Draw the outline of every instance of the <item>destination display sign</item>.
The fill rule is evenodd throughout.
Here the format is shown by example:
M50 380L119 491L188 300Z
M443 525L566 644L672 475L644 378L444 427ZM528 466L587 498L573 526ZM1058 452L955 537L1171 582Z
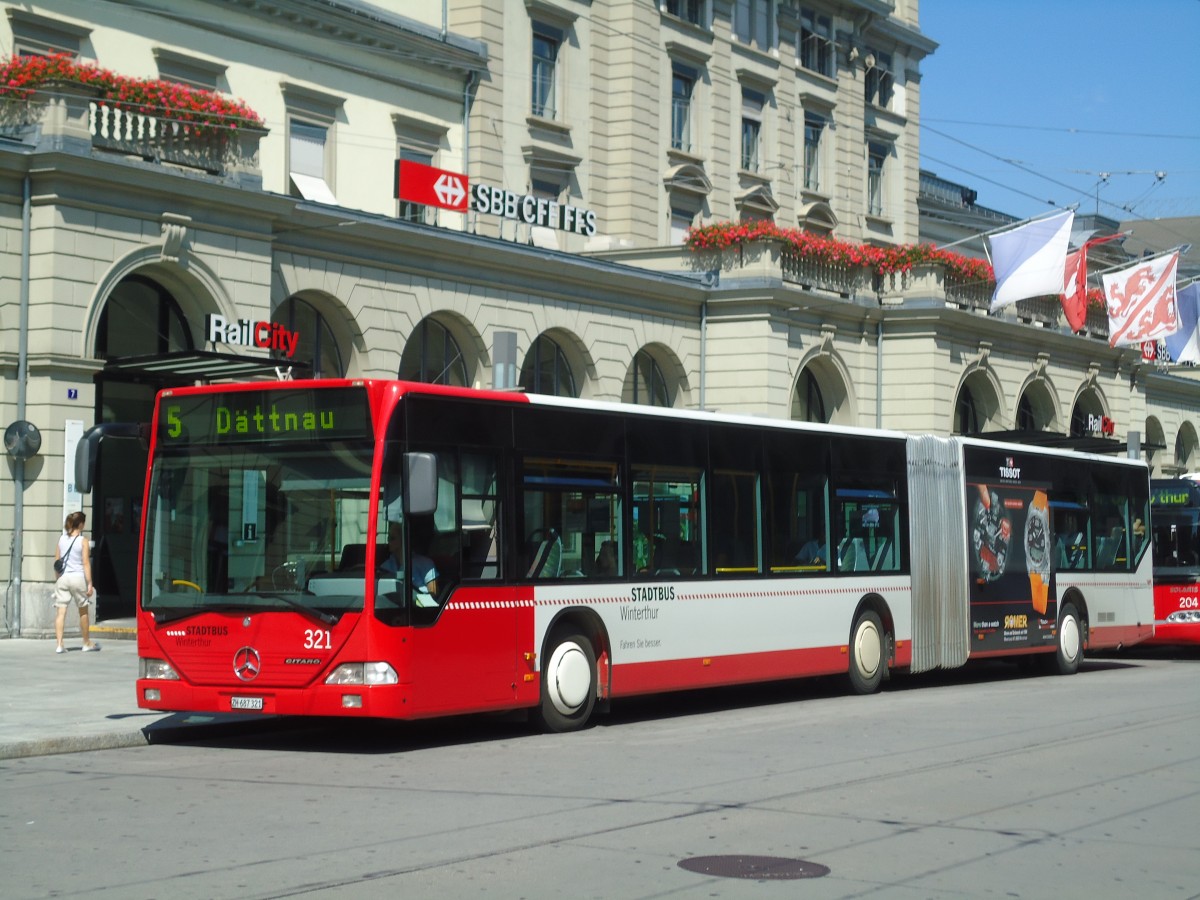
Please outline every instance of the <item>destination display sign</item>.
M157 438L160 445L218 445L248 443L290 443L370 439L372 430L366 392L360 388L296 389L242 391L197 395L164 395L160 401Z

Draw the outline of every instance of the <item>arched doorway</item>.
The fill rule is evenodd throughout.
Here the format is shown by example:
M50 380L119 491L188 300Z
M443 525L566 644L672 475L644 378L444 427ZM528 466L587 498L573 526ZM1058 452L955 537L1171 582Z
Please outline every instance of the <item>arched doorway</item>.
M100 314L93 355L106 361L106 365L96 376L95 422L150 422L156 393L163 388L190 383L195 375L177 376L168 371L148 371L143 367L122 365L130 361L194 350L192 331L175 297L157 281L138 274L126 276L112 290ZM95 616L97 620L131 616L135 613L137 572L137 547L148 450L137 440L112 439L100 443L88 525L92 540L92 568L97 597Z

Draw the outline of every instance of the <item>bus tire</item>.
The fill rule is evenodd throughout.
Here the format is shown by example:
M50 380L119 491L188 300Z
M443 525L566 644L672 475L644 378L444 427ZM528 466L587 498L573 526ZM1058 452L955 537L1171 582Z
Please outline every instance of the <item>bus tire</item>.
M874 693L879 689L886 669L885 649L886 645L886 636L879 616L873 610L864 610L857 619L852 630L849 648L849 681L854 692L863 695Z
M564 631L554 635L547 643L541 675L541 700L537 715L544 730L559 733L582 729L587 723L595 706L597 689L597 672L595 652L590 640L582 634L575 631Z
M1075 605L1068 602L1062 606L1059 619L1057 647L1053 671L1061 675L1070 675L1077 672L1082 655L1082 629Z

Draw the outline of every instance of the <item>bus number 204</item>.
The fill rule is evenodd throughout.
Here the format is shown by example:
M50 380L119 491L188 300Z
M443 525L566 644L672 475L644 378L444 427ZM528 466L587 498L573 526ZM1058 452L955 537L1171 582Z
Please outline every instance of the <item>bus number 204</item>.
M304 634L304 649L331 649L331 634L328 630L314 629L307 629Z
M1179 598L1179 604L1178 608L1182 610L1187 609L1196 609L1200 608L1200 597L1194 595L1189 596L1183 596Z

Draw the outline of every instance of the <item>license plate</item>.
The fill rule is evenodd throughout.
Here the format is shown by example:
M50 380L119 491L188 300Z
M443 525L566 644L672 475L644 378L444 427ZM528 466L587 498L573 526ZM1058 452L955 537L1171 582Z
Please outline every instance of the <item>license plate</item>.
M231 709L236 710L246 710L261 711L263 708L263 698L259 697L239 697L235 696L231 698Z

